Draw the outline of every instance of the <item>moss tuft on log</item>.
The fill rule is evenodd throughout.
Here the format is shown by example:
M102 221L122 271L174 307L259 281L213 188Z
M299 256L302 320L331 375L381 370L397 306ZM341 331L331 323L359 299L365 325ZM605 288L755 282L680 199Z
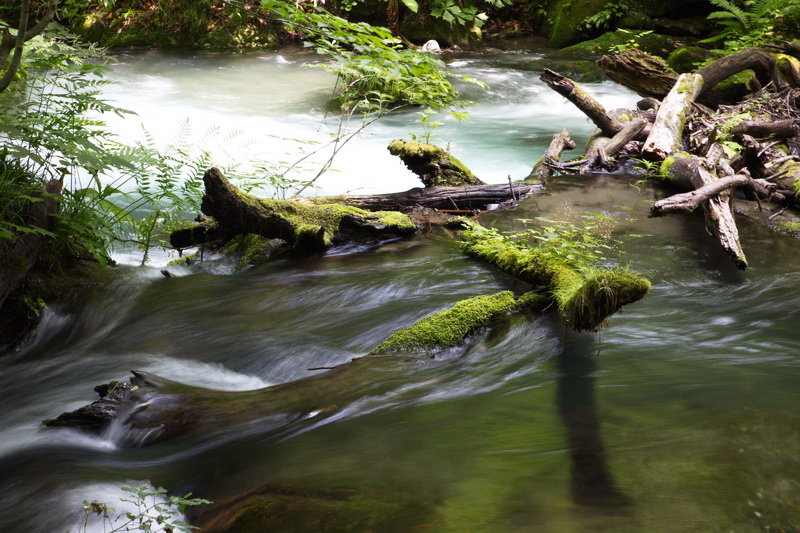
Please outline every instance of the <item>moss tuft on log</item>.
M398 139L393 141L388 145L388 149L392 155L398 156L408 168L418 176L426 188L431 187L454 187L476 185L485 185L482 181L475 177L467 167L448 152L434 145Z
M597 330L607 318L624 306L643 298L649 290L650 282L623 269L599 269L588 266L580 269L568 264L563 260L534 247L522 249L495 232L473 223L471 229L465 232L465 253L481 260L524 282L536 285L544 285L555 300L558 308L567 322L577 331Z
M407 328L397 331L368 354L371 355L403 351L414 351L418 350L429 351L456 346L477 329L491 325L505 314L526 309L543 309L551 299L547 295L529 292L516 299L511 291L505 291L494 294L475 297L460 301L450 308L426 317Z

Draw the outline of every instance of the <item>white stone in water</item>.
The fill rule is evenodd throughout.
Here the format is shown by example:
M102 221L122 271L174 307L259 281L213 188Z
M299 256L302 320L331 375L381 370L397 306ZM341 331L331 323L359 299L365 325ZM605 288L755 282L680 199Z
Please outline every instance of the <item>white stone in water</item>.
M431 39L425 43L422 47L422 51L428 53L441 53L441 48L439 44L436 40Z

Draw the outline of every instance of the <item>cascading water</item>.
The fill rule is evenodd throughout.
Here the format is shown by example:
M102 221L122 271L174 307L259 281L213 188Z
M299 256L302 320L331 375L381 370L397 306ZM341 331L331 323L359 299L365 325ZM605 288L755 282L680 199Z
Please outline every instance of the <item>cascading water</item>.
M469 296L515 288L513 281L463 256L451 236L433 233L372 248L334 252L321 257L281 259L243 272L221 275L175 269L179 277L165 280L154 267L122 267L114 280L83 305L48 309L32 344L0 360L0 530L10 532L76 532L83 499L107 501L118 510L121 485L148 483L219 502L262 485L373 494L431 509L428 531L753 531L768 528L788 530L800 523L800 473L797 463L797 380L800 377L797 242L771 233L763 226L742 225L742 239L752 267L737 272L694 220L646 218L648 203L657 194L648 187L610 176L559 178L517 210L484 216L485 223L520 230L534 217L562 219L585 211L601 212L620 221L617 233L624 241L622 260L654 282L651 294L613 318L599 335L567 333L553 312L537 317L516 316L470 340L466 345L429 358L379 358L369 369L335 373L323 367L334 367L368 352L392 332ZM324 107L330 88L326 74L300 67L305 57L297 52L185 55L156 52L118 54L112 77L122 82L112 90L121 106L137 109L145 128L162 134L188 116L198 132L213 123L241 130L243 140L270 134L281 137L325 138ZM465 125L448 122L436 135L487 182L526 175L555 132L567 126L580 145L592 132L584 117L539 83L526 62L536 59L540 50L456 58L451 68L470 73L492 85ZM318 377L297 395L314 399L317 410L289 412L267 400L228 421L152 445L119 421L99 437L66 430L40 430L39 423L97 398L91 388L100 383L126 379L132 368L206 390L229 391L232 405L266 387ZM418 185L384 147L419 127L413 112L381 119L334 164L343 172L329 175L321 185L324 192L393 191ZM609 83L587 85L607 107L632 106L637 97ZM296 145L273 137L257 150L282 158ZM137 120L119 124L122 135L136 135Z

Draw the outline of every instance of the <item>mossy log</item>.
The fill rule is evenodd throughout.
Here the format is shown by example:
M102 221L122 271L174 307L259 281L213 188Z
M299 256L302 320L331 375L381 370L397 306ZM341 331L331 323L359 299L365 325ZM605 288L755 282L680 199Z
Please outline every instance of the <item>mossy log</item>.
M269 238L281 239L296 249L306 251L324 250L334 245L349 242L375 242L380 240L408 236L416 233L417 227L408 216L395 212L371 212L353 207L333 204L313 205L291 200L272 200L262 199L238 190L218 169L212 168L206 172L203 179L206 191L201 206L203 213L214 218L220 226L237 234L254 234Z
M680 149L684 128L693 103L703 86L703 78L696 74L682 74L678 78L672 89L663 101L657 114L656 119L642 149L642 156L652 160L663 160L670 154Z
M165 441L186 433L254 419L268 420L277 428L313 412L330 412L340 409L368 394L385 394L392 385L385 382L385 366L391 358L385 355L401 351L427 355L435 351L456 346L477 330L492 325L508 313L541 311L550 300L548 296L529 291L517 299L509 290L495 294L471 298L457 303L452 307L425 318L408 328L398 331L366 355L331 369L327 372L291 382L252 391L232 392L216 391L180 384L146 372L132 371L131 386L115 383L98 390L102 397L90 405L43 423L47 427L66 427L97 434L106 430L115 418L124 416L123 424L128 428L128 437L119 445L138 446Z
M797 157L787 155L781 148L786 148L781 144L773 141L766 145L759 142L750 135L741 135L740 139L744 149L742 153L748 167L754 176L768 181L768 194L766 199L780 203L784 203L791 198L797 202L797 198L800 197L800 162Z
M576 145L574 141L571 137L568 130L565 128L560 132L555 134L544 154L534 166L527 179L543 179L552 176L553 172L553 166L558 164L563 151L575 149Z
M408 328L395 332L381 344L371 351L370 355L383 354L401 351L430 351L456 346L477 329L491 325L504 315L521 310L540 310L547 306L550 300L547 296L533 292L526 293L517 299L510 290L494 294L475 297L458 302L452 307L423 319Z
M779 91L787 86L778 73L777 60L771 55L756 48L749 48L716 60L695 72L703 78L703 88L700 93L700 96L708 92L724 80L734 75L747 70L753 71L762 88L772 83Z
M452 187L484 185L482 181L475 177L471 171L462 163L448 152L434 145L401 139L393 140L387 147L391 154L399 157L408 168L418 176L426 188L433 187Z
M598 329L606 319L625 305L638 301L646 295L650 287L649 281L623 269L607 269L579 268L569 264L563 259L536 248L521 249L510 243L501 235L473 223L471 229L465 233L465 253L481 260L526 283L545 286L548 294L552 295L562 316L573 329L593 331Z
M198 246L208 243L217 242L224 243L233 238L237 234L228 229L221 226L215 221L210 219L206 219L199 222L191 222L182 227L173 229L169 237L170 245L177 250L181 250Z

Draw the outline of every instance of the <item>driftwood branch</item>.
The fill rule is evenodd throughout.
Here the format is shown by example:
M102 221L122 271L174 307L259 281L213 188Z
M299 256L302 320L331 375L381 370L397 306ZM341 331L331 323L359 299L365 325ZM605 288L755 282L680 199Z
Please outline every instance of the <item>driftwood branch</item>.
M562 152L566 150L572 150L577 146L568 131L565 127L562 131L554 135L552 141L540 160L536 163L529 176L528 179L540 179L550 177L553 173L553 166L559 162Z
M570 79L549 69L545 69L539 78L552 89L563 96L581 110L602 132L606 137L611 137L623 129L624 125L608 113L605 108L576 83Z

